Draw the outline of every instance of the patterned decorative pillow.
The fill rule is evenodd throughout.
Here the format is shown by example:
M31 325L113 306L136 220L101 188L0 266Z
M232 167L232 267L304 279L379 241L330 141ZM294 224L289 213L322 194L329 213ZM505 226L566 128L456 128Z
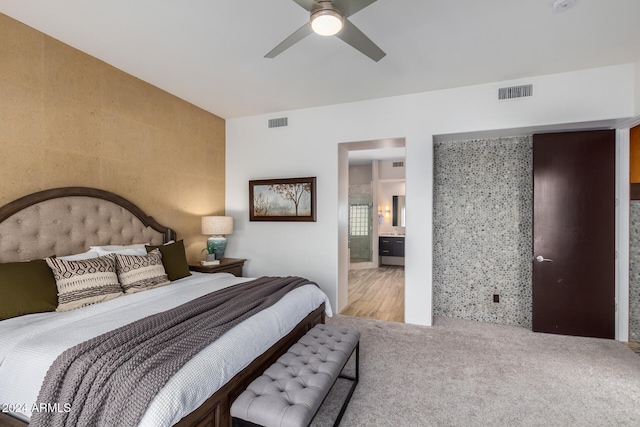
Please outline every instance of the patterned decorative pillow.
M56 311L61 312L100 302L104 302L117 297L123 295L116 272L115 254L109 254L101 257L83 260L67 260L56 258L46 258L46 262L52 270L58 290L58 306Z
M164 267L162 261L162 253L156 249L143 256L135 255L129 255L115 254L117 271L118 276L122 289L128 294L146 290L170 284Z

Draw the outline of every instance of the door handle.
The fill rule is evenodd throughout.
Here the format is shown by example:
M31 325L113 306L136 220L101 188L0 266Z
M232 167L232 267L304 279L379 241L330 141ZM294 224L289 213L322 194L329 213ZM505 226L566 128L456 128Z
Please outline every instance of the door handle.
M552 259L548 259L544 258L540 255L538 255L538 256L534 258L534 260L541 263L541 262L545 262L545 261L549 262L553 262L553 260Z

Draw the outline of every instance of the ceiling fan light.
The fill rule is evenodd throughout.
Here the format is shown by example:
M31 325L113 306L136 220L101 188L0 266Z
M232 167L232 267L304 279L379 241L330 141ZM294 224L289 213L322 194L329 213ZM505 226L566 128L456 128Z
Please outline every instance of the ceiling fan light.
M343 28L343 18L341 14L335 10L329 9L322 9L324 10L319 10L313 13L311 17L311 24L313 31L320 35L329 36L336 34Z

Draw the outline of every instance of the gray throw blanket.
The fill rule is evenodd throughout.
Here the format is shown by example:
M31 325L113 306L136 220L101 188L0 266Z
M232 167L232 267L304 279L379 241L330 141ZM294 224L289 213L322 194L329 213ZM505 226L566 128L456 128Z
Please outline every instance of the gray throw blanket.
M300 286L312 283L300 277L264 277L214 292L167 311L144 318L68 349L57 358L47 373L38 397L38 404L53 404L57 411L34 412L30 422L30 426L124 426L129 427L137 425L152 399L170 378L193 356L234 326L258 312L272 305L288 292Z

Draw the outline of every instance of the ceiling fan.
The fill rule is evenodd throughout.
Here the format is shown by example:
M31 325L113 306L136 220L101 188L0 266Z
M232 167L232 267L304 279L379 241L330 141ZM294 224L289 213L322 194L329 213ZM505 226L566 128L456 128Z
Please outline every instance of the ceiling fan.
M293 0L299 5L310 12L310 20L264 56L267 58L273 58L313 32L326 36L335 35L376 62L383 58L386 54L351 22L347 18L371 4L377 0Z

